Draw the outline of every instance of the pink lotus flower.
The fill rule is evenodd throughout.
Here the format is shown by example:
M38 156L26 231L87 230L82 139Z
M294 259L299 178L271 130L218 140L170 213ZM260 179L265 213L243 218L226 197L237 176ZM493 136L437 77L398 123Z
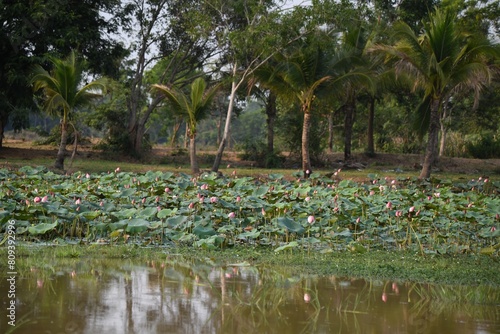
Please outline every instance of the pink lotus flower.
M102 201L100 201L99 206L103 207L104 206L104 202Z
M356 223L359 224L360 222L360 218L359 216L356 220Z
M30 206L30 201L26 199L25 202L26 205L29 206Z
M385 302L383 303L387 302L388 298L387 295L388 294L384 292L382 295L382 297L381 297L383 302Z
M414 212L415 208L414 206L413 206L409 208L409 212L411 213Z
M165 193L169 193L171 190L167 187L164 189Z
M309 303L311 300L311 295L308 293L304 293L304 301L305 303Z
M37 203L41 202L41 198L38 196L36 196L33 201L36 203Z
M397 217L401 217L403 213L401 210L397 210L395 213L396 218Z
M307 220L309 224L313 224L315 221L315 217L312 215L310 215L307 219Z
M204 184L200 186L200 189L203 190L207 190L208 188L208 184Z
M189 209L193 209L194 208L194 204L192 201L188 206Z
M120 171L120 167L118 167L115 169L115 173L121 172Z
M81 203L81 198L80 200L79 198L75 200L75 204L78 205L82 204Z
M387 201L386 207L387 209L391 209L392 207L392 203L390 200L388 203Z
M234 212L230 212L228 215L228 218L231 219L235 218L235 216L236 216Z
M46 194L43 198L42 196L41 202L43 203L48 202L48 197Z
M264 217L266 214L266 212L264 208L261 209L261 213Z
M312 199L308 196L308 197L305 198L305 201L308 202Z
M218 199L218 198L214 196L210 198L210 202L213 203L217 203Z
M239 196L236 197L236 202L240 202L241 201L241 197Z
M88 172L86 175L87 180L89 177L90 179L90 174Z
M491 227L491 232L495 232L496 231L496 227L494 226Z

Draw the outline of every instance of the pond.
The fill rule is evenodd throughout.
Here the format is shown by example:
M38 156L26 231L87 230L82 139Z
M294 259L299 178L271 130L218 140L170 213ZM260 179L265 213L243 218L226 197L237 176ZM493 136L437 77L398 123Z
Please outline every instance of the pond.
M1 333L254 333L500 333L500 288L485 286L448 286L402 282L368 281L361 279L339 277L299 276L290 268L253 267L246 263L237 263L221 267L209 260L195 262L183 260L181 256L171 255L162 262L107 259L61 259L47 265L33 263L23 272L19 272L16 283L16 327L8 326L6 316L8 283L5 277L0 282L2 301Z

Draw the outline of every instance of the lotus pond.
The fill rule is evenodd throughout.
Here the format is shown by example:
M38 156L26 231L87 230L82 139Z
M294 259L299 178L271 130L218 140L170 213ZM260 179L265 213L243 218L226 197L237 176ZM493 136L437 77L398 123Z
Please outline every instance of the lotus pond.
M415 283L396 280L360 279L331 275L315 275L300 273L292 267L261 264L255 265L248 262L223 263L208 257L195 260L170 250L157 250L154 259L82 257L78 253L78 248L65 246L47 251L53 246L39 249L30 246L22 249L19 259L16 302L17 320L15 327L7 326L5 315L0 320L0 327L4 333L292 333L498 333L500 329L499 312L500 288L485 284L473 286ZM0 282L0 293L5 296L9 283L3 278ZM66 257L54 256L61 252L68 252ZM98 246L105 250L112 246Z
M272 248L277 252L294 249L326 253L345 250L362 253L374 250L413 250L423 254L447 254L470 253L498 256L500 235L500 183L481 178L458 182L443 180L420 181L415 178L381 178L374 174L368 175L365 182L356 182L343 178L340 169L330 178L315 172L308 180L299 179L299 173L290 175L272 174L265 178L238 177L236 171L226 178L208 172L194 178L189 175L166 172L128 173L117 169L109 173L60 175L49 171L43 167L24 167L14 171L0 169L0 223L4 228L10 220L15 222L17 239L31 242L49 241L61 244L78 242L83 244L102 243L110 244L133 243L141 245L190 245L203 248L222 248L252 245Z

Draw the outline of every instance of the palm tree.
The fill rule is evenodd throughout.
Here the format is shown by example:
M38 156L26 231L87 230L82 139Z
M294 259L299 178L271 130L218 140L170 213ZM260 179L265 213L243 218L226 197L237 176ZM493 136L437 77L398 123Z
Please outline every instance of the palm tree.
M424 24L423 32L417 36L413 30L405 23L397 23L394 27L395 45L378 45L373 49L385 52L391 60L395 60L394 67L397 73L405 73L414 78L414 90L422 89L424 93L418 111L426 113L428 122L428 138L423 166L419 178L429 178L431 173L431 166L437 162L438 154L438 140L440 124L440 113L445 99L455 93L469 91L473 91L477 100L483 87L491 81L493 70L489 59L498 59L499 52L498 45L494 45L483 36L477 36L462 33L456 23L456 15L450 11L443 11L438 9L430 18L430 22Z
M163 94L176 110L184 114L188 118L187 123L189 132L190 144L190 156L191 170L193 174L197 174L200 172L196 155L196 145L197 123L205 117L216 94L220 86L220 84L207 89L207 82L202 78L197 78L192 82L190 89L190 95L188 96L181 90L176 88L157 84L153 85L153 89Z
M263 86L268 87L275 91L280 96L289 96L299 103L303 116L302 140L301 142L302 168L305 178L308 178L312 172L309 151L309 143L311 120L311 116L313 102L320 88L324 87L326 82L332 78L327 73L327 60L321 49L317 47L304 47L296 52L293 56L288 59L279 59L276 68L272 71L268 68L263 68L255 73L259 81Z
M366 91L371 95L373 95L374 86L373 82L374 78L374 74L369 65L370 63L369 59L365 56L364 52L368 42L367 30L359 26L352 26L342 34L340 41L332 51L333 53L330 62L330 71L334 77L329 84L333 96L343 104L344 118L344 161L351 159L352 130L354 125L356 108L356 103L358 96L362 91Z
M77 59L77 54L73 51L66 59L61 59L53 57L49 58L52 65L52 69L50 73L38 64L34 69L31 81L35 92L42 89L44 95L43 108L45 112L52 115L56 115L60 118L61 134L61 139L55 164L55 168L63 170L64 166L65 153L68 134L68 127L70 119L77 108L85 105L94 99L101 96L100 91L104 90L104 85L101 81L97 80L83 86L79 87L82 80L82 71L81 64Z

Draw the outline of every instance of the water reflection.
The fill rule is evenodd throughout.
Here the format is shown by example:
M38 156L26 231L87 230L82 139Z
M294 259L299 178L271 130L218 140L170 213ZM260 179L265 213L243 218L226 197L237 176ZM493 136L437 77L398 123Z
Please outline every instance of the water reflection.
M34 266L17 279L17 327L7 326L5 315L0 321L0 332L5 333L14 329L14 333L263 333L500 333L500 289L488 287L439 286L410 283L371 281L334 277L297 276L289 269L254 267L238 264L221 267L209 262L188 263L173 256L162 262L139 263L129 260L62 260L50 266ZM6 296L7 286L6 279L1 279L0 294ZM2 300L2 309L6 309L6 301Z

